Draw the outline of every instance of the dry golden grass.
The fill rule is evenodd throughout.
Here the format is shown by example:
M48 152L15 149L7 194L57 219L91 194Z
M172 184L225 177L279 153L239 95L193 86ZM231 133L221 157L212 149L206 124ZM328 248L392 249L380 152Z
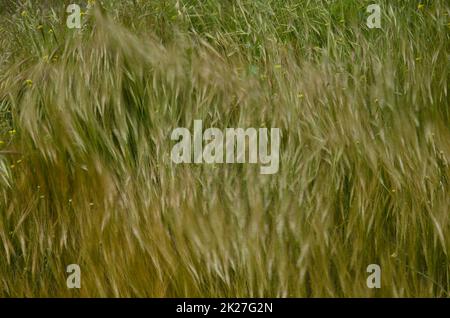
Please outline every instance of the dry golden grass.
M448 297L450 289L450 203L449 194L450 122L448 87L449 61L449 8L444 1L426 1L420 9L411 1L378 1L383 7L383 30L368 30L365 25L367 1L340 0L336 1L126 1L100 1L84 15L82 31L66 29L63 3L57 0L41 6L26 1L20 6L9 5L0 23L0 98L2 134L0 148L0 296L119 297L213 296L336 297ZM202 119L205 127L279 127L282 131L281 165L278 174L263 176L256 165L174 165L170 160L170 132L177 127L192 127L194 119ZM81 265L82 287L78 290L66 288L66 266L73 263ZM374 262L382 268L382 289L368 289L366 267Z

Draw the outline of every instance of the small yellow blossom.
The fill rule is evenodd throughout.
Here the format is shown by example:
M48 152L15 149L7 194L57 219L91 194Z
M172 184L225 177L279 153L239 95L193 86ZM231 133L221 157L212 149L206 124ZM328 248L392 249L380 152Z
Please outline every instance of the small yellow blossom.
M16 132L16 130L14 129L10 130L9 133L10 135L14 135Z
M418 9L420 10L424 9L425 5L420 3L419 5L418 3Z
M11 167L9 168L14 169L15 167L15 165L13 164L9 166Z
M29 16L28 15L27 11L23 10L25 11L22 11L21 16L22 14L22 18L23 17Z
M299 98L303 98L305 96L303 94L299 93L298 96Z
M4 145L4 141L0 140L0 145Z
M27 79L25 82L26 85L31 86L32 86L33 83L31 79Z

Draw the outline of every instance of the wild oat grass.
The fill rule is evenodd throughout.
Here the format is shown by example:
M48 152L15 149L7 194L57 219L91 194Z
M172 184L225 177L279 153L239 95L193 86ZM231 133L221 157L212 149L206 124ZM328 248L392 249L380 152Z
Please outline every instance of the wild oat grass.
M382 6L382 30L366 28L366 7L374 1L326 0L146 1L98 1L88 10L83 0L83 29L67 29L65 7L74 1L5 1L0 2L1 15L0 28L0 296L121 297L165 296L386 297L448 297L450 292L450 182L449 39L449 5L443 1L375 1ZM194 119L202 119L205 127L278 127L282 130L281 165L277 175L260 175L258 165L175 165L170 161L171 131L177 127L192 127ZM66 288L66 266L73 263L81 265L81 289ZM367 289L367 265L380 264L382 272L382 289Z

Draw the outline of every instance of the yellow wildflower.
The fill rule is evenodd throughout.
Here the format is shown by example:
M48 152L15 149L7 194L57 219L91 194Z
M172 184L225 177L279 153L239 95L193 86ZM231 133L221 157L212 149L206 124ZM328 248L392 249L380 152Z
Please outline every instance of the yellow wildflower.
M425 5L420 3L419 5L418 3L418 9L420 10L424 9Z

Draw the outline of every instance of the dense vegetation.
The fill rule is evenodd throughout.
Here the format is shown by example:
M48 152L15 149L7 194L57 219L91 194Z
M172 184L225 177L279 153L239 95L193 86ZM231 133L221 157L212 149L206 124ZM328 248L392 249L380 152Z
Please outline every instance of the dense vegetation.
M449 21L448 1L376 1L382 8L382 29L368 29L366 7L374 1L327 0L202 0L118 0L81 2L83 29L67 29L65 6L78 1L3 1L0 5L0 296L165 296L390 297L448 297L450 292L450 199ZM194 119L201 119L207 127L280 127L282 136L280 172L262 176L257 165L175 165L170 161L171 131L177 127L192 127ZM81 289L66 288L66 265L80 264L82 275ZM366 288L367 265L380 264L382 272L382 288Z

